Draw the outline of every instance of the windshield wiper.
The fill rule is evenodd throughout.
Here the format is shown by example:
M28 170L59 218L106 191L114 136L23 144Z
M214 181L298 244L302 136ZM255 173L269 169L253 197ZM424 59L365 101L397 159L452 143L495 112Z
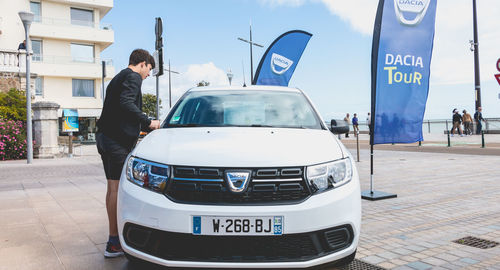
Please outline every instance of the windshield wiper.
M252 127L273 127L275 126L269 125L256 124L252 124L252 125L249 126Z

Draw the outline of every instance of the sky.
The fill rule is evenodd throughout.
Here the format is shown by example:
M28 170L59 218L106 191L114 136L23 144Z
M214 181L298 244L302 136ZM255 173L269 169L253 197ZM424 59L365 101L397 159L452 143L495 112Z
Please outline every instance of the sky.
M162 17L165 69L170 59L172 70L181 74L171 74L172 98L173 105L183 93L203 80L209 82L211 86L228 85L227 74L229 70L234 74L232 85L241 85L250 81L250 56L248 44L238 40L239 37L249 40L249 27L251 23L253 41L265 46L253 48L253 63L254 71L268 46L282 33L292 30L303 30L313 34L288 85L300 88L309 96L324 119L343 118L346 112L359 114L363 120L370 108L371 92L371 79L370 74L372 33L377 4L376 0L144 0L115 0L113 8L100 22L112 24L115 36L115 42L100 54L102 58L112 59L117 73L127 66L130 52L136 48L143 48L153 53L155 44L155 17ZM446 119L451 117L453 108L474 112L474 54L470 49L469 40L473 39L472 0L439 0L437 6L435 34L428 99L424 119ZM481 92L484 117L500 117L500 86L493 75L500 73L495 66L500 56L500 30L498 18L500 11L500 0L478 0L478 16ZM168 110L168 73L160 77L160 97L164 106L160 118L165 117ZM142 93L155 93L155 77L150 77L143 82Z

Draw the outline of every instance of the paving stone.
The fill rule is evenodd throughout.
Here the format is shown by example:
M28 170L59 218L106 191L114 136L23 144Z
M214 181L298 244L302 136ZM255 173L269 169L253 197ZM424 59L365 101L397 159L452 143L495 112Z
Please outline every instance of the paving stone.
M417 262L413 262L406 265L410 267L413 269L419 270L423 270L432 269L432 266L428 264L418 261Z
M460 261L468 264L475 264L479 262L479 261L471 259L472 258L463 258L461 259L460 260Z
M385 259L377 256L369 256L364 258L363 257L363 261L364 261L371 264L378 264L385 261Z
M446 262L448 261L443 260L433 257L427 257L429 258L422 259L422 261L428 264L435 265L433 266L438 266L444 264L448 263Z

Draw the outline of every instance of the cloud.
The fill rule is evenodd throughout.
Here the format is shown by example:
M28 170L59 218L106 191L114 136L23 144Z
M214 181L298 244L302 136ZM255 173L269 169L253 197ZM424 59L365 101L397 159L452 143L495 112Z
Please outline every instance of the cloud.
M205 81L210 83L210 86L215 86L228 85L228 81L226 73L223 69L217 68L213 62L202 64L193 64L183 67L178 67L172 66L171 69L180 73L180 74L171 73L172 84L171 82L172 96L172 107L177 101L186 91L195 86L201 81ZM169 97L168 90L169 86L168 81L168 72L164 72L166 73L159 78L160 99L161 99L163 108L160 113L160 118L163 119L169 111L169 103L168 101ZM151 76L144 81L142 88L143 93L147 93L156 94L156 77ZM240 81L233 79L233 85Z
M431 85L474 84L474 61L473 54L470 50L469 40L473 39L472 14L472 1L461 1L450 0L438 2L437 6L434 47L431 70ZM477 6L479 37L480 69L482 82L495 80L493 74L498 73L496 69L496 62L499 57L498 48L500 41L500 29L498 25L498 16L500 12L500 0L482 0L477 2ZM356 31L364 35L372 35L378 0L309 0L309 2L322 2L332 14L338 16L345 21ZM262 0L261 2L271 5L278 5L299 6L305 4L307 0Z

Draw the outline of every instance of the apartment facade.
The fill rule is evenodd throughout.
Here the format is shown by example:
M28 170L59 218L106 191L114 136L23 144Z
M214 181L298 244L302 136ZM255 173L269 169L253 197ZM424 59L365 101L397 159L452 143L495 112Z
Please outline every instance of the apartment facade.
M114 42L114 33L110 25L101 23L101 19L113 8L113 0L0 0L0 73L3 73L3 78L15 78L16 73L20 80L25 74L25 51L18 48L25 38L24 27L18 15L18 11L31 11L36 15L30 29L30 36L32 47L31 70L34 88L32 102L43 101L51 101L60 105L59 116L62 117L64 109L77 109L79 117L80 130L76 135L85 140L93 140L95 132L95 123L101 112L103 102L102 79L103 74L102 61L105 61L106 71L105 81L111 79L115 72L111 62L100 58L100 53Z

